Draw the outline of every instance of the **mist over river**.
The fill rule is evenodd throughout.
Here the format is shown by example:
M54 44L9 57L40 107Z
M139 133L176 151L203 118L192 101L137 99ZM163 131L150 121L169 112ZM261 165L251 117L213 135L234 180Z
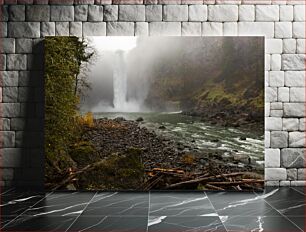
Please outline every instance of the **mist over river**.
M215 149L223 151L224 157L229 156L233 152L237 154L243 154L247 155L258 165L262 165L264 160L264 136L257 132L253 132L249 130L245 130L238 128L223 127L216 125L211 125L200 120L200 118L184 115L179 112L165 113L159 113L153 112L147 113L124 113L105 112L101 113L94 113L94 117L97 119L104 118L114 119L120 117L122 117L128 120L135 120L140 117L144 119L140 124L141 127L145 127L153 131L157 134L161 135L182 144L189 144L185 147L188 151L188 145L200 151L206 149Z

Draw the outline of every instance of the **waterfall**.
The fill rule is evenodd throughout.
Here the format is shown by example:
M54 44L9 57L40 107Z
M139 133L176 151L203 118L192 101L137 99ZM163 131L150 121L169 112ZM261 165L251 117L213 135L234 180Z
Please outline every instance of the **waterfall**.
M125 58L125 52L121 50L117 50L115 54L114 68L113 73L113 78L114 98L113 103L115 112L116 111L122 111L127 105L127 74Z
M127 73L126 52L122 50L119 50L115 52L115 59L113 65L113 93L114 91L113 106L114 108L109 111L118 112L139 112L141 108L142 101L138 99L127 99L128 87L127 81L128 77Z

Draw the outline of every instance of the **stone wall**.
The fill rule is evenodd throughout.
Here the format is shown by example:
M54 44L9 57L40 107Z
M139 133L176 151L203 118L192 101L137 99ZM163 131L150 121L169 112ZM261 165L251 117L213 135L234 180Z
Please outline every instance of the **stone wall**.
M304 156L305 136L305 106L305 11L304 0L114 0L6 0L1 0L1 24L2 38L0 44L1 82L0 95L2 120L1 121L2 160L1 165L2 185L43 185L43 166L44 160L42 151L43 139L43 75L42 71L43 59L41 41L44 36L65 36L69 35L84 36L159 36L163 35L186 36L190 35L201 36L209 36L262 35L266 37L266 66L265 71L266 87L266 131L265 135L266 157L266 175L267 185L305 185L305 160Z

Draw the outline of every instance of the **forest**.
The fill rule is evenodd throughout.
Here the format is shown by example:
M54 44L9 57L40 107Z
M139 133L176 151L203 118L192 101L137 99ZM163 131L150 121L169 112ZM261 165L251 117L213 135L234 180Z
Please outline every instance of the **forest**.
M264 106L264 67L263 38L233 37L204 39L167 37L138 38L136 47L132 48L125 56L117 52L104 51L99 57L89 40L75 37L46 37L45 42L45 183L46 189L91 190L138 190L145 191L154 189L161 190L259 190L263 188L263 160ZM140 102L136 112L108 112L100 106L101 99L112 107L118 101L118 93L124 104ZM126 79L125 89L117 89L114 79L115 74L119 79ZM98 71L91 72L87 68L95 64Z

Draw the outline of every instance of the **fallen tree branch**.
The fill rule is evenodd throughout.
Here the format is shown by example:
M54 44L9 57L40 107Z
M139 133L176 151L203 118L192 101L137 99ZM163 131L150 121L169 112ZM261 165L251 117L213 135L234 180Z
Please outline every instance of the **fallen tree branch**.
M75 172L74 172L67 177L67 178L62 181L51 190L54 191L58 189L63 186L64 186L70 182L77 176L85 172L87 172L93 170L99 166L103 164L104 164L105 160L106 159L101 160L92 164L88 165L81 169Z
M209 184L206 184L205 187L215 190L219 190L224 191L224 189L220 187Z
M241 184L256 183L262 183L265 181L263 180L245 180L243 181L226 182L209 182L206 184L217 185L237 185Z
M170 185L165 187L165 189L169 189L172 188L177 187L188 184L194 184L199 183L205 181L212 180L223 177L237 176L242 175L245 173L243 172L237 172L239 173L234 173L219 175L211 176L207 177L199 178L192 180L185 181L173 184Z

